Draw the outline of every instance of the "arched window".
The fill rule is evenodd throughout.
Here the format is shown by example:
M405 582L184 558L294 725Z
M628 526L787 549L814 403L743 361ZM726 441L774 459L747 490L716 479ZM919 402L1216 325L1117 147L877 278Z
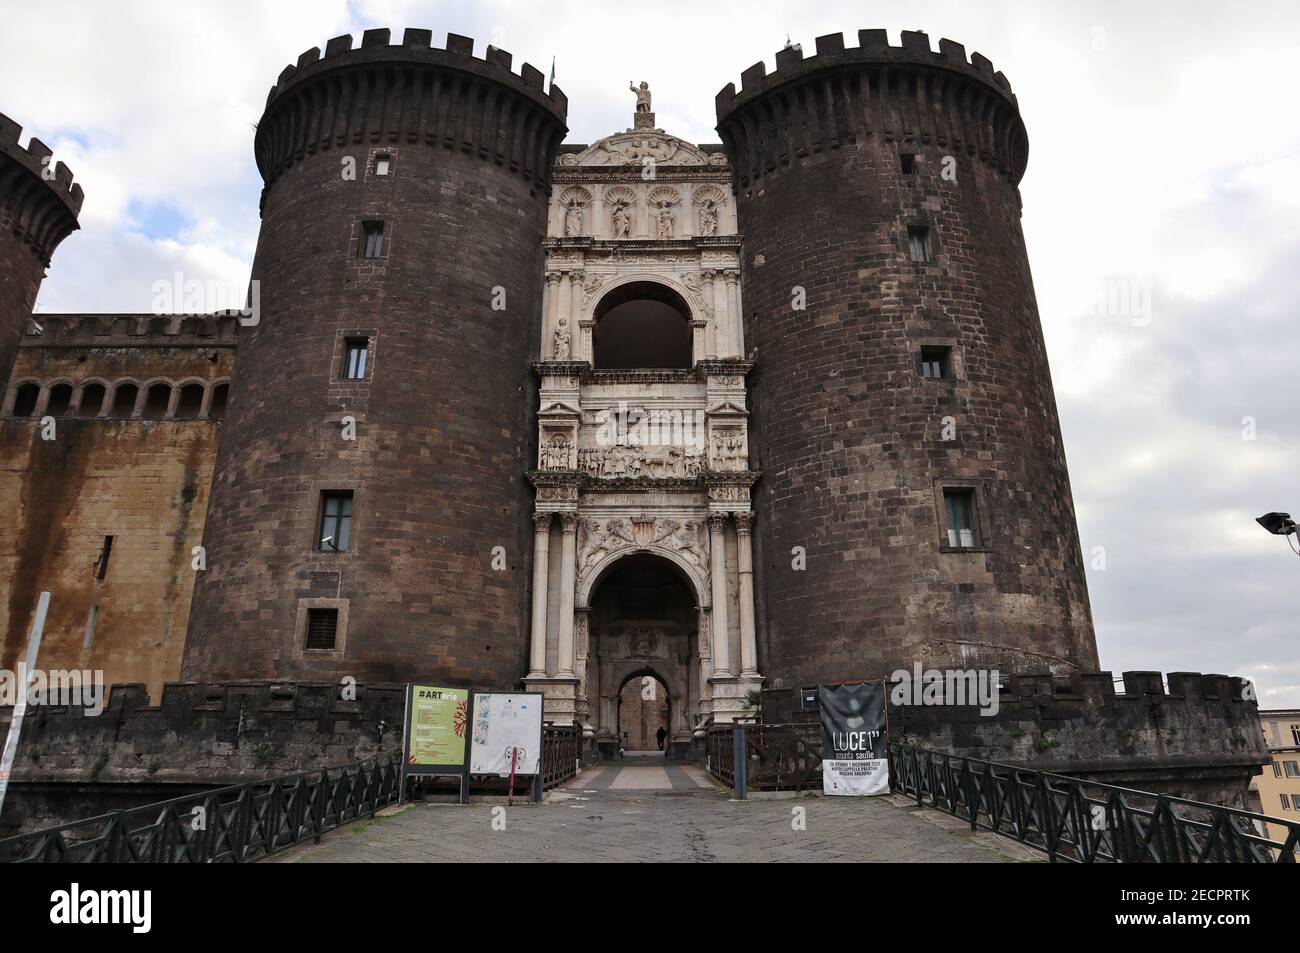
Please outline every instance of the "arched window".
M40 394L40 385L33 382L25 382L17 387L13 409L13 416L18 417L28 417L33 414Z
M130 418L133 414L138 395L138 387L132 383L124 383L117 386L114 393L113 403L110 414L113 418Z
M665 285L648 281L630 283L613 289L601 299L595 314L597 324L594 330L594 366L599 369L644 368L690 368L692 364L692 337L690 308L680 295Z
M222 419L225 415L228 398L229 385L225 382L214 386L209 408L208 419Z
M183 419L193 419L198 417L201 411L204 394L204 386L195 382L184 385L181 389L176 411L176 417Z
M102 410L106 391L105 387L98 383L90 383L83 387L78 413L78 417L89 418L97 417Z
M50 390L45 413L50 416L64 416L69 412L73 391L72 385L67 383L55 384Z
M164 418L167 413L172 389L170 384L161 382L151 385L148 389L142 416L148 418Z

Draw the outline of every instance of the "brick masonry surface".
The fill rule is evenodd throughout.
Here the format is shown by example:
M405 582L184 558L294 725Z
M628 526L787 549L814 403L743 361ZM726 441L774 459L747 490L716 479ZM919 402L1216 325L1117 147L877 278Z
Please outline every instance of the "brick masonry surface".
M1013 100L993 83L939 71L922 34L926 55L891 52L909 64L893 70L827 49L808 65L786 50L765 86L746 73L747 94L719 96L719 129L736 170L744 253L745 335L754 353L752 465L764 473L756 493L759 609L766 670L789 686L878 677L914 663L1030 672L1096 670L1097 655L1060 431L1020 222L1021 128ZM978 534L974 551L947 548L942 491L947 484L975 490ZM923 380L919 354L923 344L951 347L952 380ZM933 262L910 261L908 228L928 227ZM807 570L791 569L794 547L807 550ZM791 307L796 285L807 292L806 310ZM955 159L955 183L940 176L948 155ZM900 154L916 154L915 172L903 172ZM945 417L955 426L955 439L943 439ZM782 69L795 75L781 87Z
M529 362L537 358L546 190L564 115L528 80L460 53L373 47L367 45L286 74L258 128L257 155L265 180L262 228L251 277L261 283L262 320L244 334L205 527L209 566L195 593L183 674L193 679L355 677L372 682L423 680L484 687L514 685L524 670L531 554L530 489L523 477L534 454L529 417L537 399ZM322 491L353 492L351 544L347 552L321 551L318 516ZM340 625L335 651L306 651L302 636L303 607L338 608ZM348 338L368 339L371 357L365 381L341 381L342 352ZM383 221L383 257L361 258L364 223ZM369 70L373 57L402 59L393 69ZM356 441L343 440L343 417L355 419ZM380 154L390 158L390 175L376 174ZM504 310L493 310L494 295L504 295ZM492 567L497 547L505 567Z

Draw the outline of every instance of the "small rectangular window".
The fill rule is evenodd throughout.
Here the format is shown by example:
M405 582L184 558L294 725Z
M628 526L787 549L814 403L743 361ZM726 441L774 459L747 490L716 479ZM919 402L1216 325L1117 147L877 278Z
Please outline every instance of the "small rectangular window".
M1292 794L1292 801L1294 809L1300 810L1300 794Z
M375 175L380 176L386 176L390 174L391 162L391 156L387 154L381 154L376 157L375 164Z
M925 346L920 349L922 376L926 379L947 379L951 377L951 348L943 346Z
M1300 746L1300 724L1292 724L1290 728L1293 740L1293 744Z
M1283 810L1290 810L1290 800L1287 794L1283 793L1279 796L1281 797L1282 807Z
M931 250L929 228L922 226L910 226L908 230L909 251L911 262L925 263L931 261Z
M384 224L381 220L363 223L362 257L369 259L383 257L384 233Z
M1282 767L1280 762L1274 761L1272 765L1273 770L1275 777L1282 778Z
M967 488L947 488L943 491L947 522L947 539L949 547L958 548L970 548L977 545L975 522L974 490Z
M338 619L338 610L331 608L308 608L307 630L304 645L305 649L322 650L334 650L336 642Z
M350 532L353 510L353 495L351 491L331 491L322 494L321 516L318 539L318 550L325 552L346 552L350 544Z
M905 175L913 175L915 171L915 154L903 153L899 155L901 172Z
M368 338L348 338L345 343L345 353L343 378L347 380L362 380L366 378L368 358Z
M1300 762L1294 761L1286 761L1284 764L1284 770L1287 778L1300 778Z

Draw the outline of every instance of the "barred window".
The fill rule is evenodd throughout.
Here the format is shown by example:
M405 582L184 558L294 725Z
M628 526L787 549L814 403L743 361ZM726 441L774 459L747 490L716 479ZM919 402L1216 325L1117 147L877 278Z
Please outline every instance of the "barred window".
M306 639L304 645L306 649L323 650L330 650L334 649L336 641L338 618L338 610L331 608L310 608L308 612Z

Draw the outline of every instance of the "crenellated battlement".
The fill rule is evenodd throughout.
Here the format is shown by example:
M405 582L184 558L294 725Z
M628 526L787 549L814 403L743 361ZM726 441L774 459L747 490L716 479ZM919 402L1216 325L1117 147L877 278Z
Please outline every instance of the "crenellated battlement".
M529 177L538 187L545 187L557 147L566 130L567 96L553 83L547 91L542 72L526 62L515 74L510 53L489 45L482 59L473 56L474 39L449 32L445 48L433 47L431 30L407 28L400 44L391 44L389 29L366 30L357 48L351 35L334 37L321 49L308 49L282 71L270 92L256 138L256 159L268 188L286 168L315 152L362 143L421 143L471 151Z
M137 314L33 314L21 342L21 347L136 347L235 346L240 327L240 311L206 313L159 315L149 313Z
M79 227L77 221L84 197L81 186L74 183L72 171L62 161L55 163L51 176L52 149L33 136L25 148L20 143L21 125L0 113L0 175L0 227L10 230L33 249L43 265L47 267L54 251L64 238Z
M899 47L890 45L885 29L858 30L858 47L846 47L841 33L816 38L816 54L806 57L797 44L776 53L776 70L769 74L762 60L743 72L739 92L733 82L722 89L715 98L718 126L741 187L798 159L878 134L889 140L938 144L991 163L1015 183L1023 174L1029 147L1009 80L978 52L967 55L963 45L941 38L938 51L932 50L927 33L903 30Z

